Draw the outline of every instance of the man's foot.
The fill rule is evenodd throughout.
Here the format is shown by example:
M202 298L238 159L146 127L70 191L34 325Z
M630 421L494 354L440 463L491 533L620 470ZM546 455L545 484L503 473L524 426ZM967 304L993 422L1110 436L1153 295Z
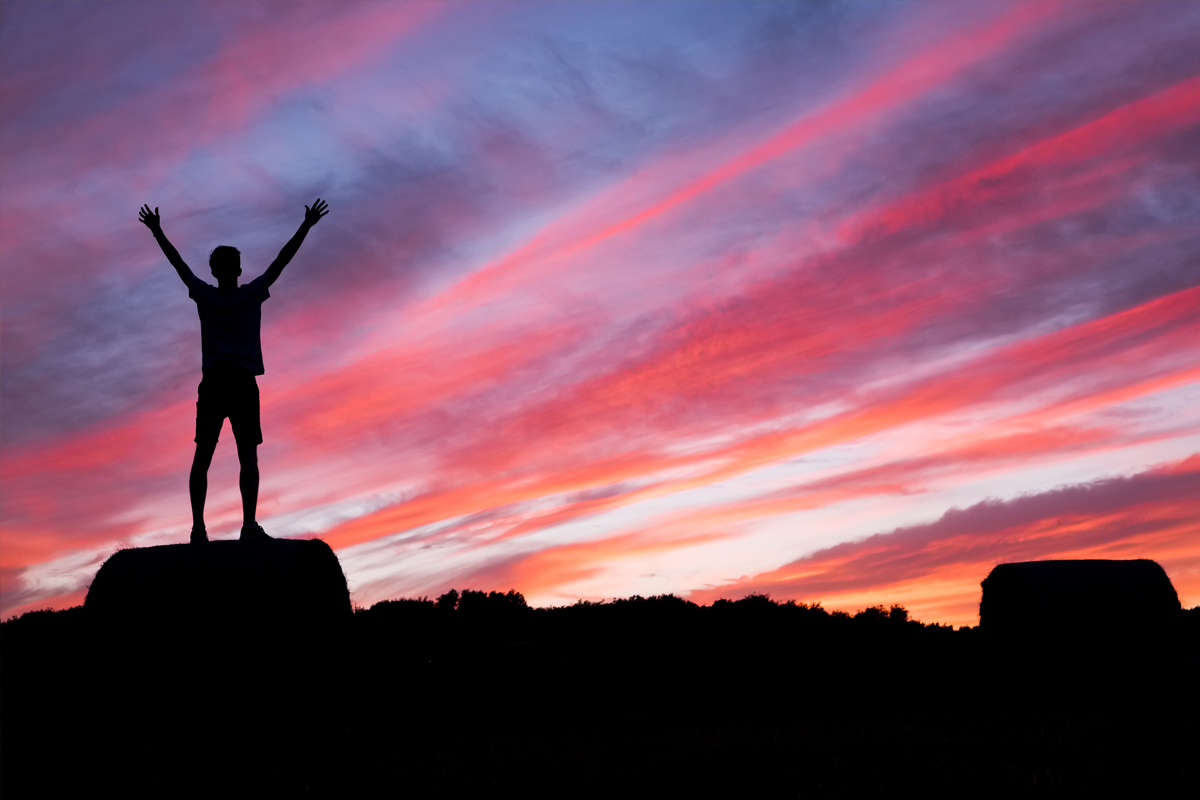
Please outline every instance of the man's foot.
M208 543L207 533L205 527L193 527L190 537L190 544L204 544Z
M244 525L241 530L240 540L270 540L272 539L258 523L254 523L249 525Z

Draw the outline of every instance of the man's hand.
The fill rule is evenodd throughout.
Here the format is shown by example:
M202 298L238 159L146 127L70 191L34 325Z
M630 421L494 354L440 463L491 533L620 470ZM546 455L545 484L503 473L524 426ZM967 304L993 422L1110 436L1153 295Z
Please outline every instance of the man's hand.
M304 225L310 228L316 224L322 217L328 213L328 206L319 197L310 209L306 204L305 211Z
M153 232L161 231L160 218L159 212L157 206L152 212L148 205L144 205L139 212L139 220L149 228Z
M155 237L164 253L172 265L186 284L194 277L186 263L182 259L178 252L166 237L161 228L159 212L157 207L151 212L149 205L143 205L139 212L139 220L148 227Z
M309 229L317 223L329 211L327 206L319 197L311 207L305 205L305 218L296 233L283 248L264 274L268 286L273 284L296 253L304 240Z

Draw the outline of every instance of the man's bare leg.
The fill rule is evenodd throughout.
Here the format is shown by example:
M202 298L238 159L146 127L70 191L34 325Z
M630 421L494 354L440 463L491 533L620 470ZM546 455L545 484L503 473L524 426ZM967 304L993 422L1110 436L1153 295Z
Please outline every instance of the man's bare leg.
M259 471L257 459L257 444L243 444L239 442L237 446L240 465L239 485L242 497L244 522L244 527L254 526L256 522L256 511L259 482Z
M189 478L189 486L193 519L193 531L205 531L205 526L203 514L207 490L207 472L214 454L216 445L215 441L211 443L197 443L195 454Z

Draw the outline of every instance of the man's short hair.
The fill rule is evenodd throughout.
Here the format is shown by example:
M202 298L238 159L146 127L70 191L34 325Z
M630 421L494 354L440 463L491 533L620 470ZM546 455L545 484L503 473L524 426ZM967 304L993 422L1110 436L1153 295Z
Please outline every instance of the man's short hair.
M231 246L218 246L211 253L209 259L210 269L215 273L222 267L227 266L235 266L240 270L240 250Z

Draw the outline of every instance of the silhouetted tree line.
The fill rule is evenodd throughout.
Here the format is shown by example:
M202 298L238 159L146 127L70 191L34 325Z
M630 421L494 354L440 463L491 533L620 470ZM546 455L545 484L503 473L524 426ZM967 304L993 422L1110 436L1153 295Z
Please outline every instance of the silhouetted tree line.
M814 711L882 710L916 702L935 709L987 690L1029 692L1031 673L1037 686L1055 692L1083 692L1088 682L1073 663L1052 663L1038 647L1038 664L1013 663L991 648L980 628L928 624L912 619L903 606L874 606L853 614L759 595L701 606L670 594L531 609L520 592L451 591L439 597L385 601L354 612L354 659L377 685L398 688L379 692L375 701L397 713L432 713L489 710L509 716L584 715L757 718ZM1179 633L1168 654L1177 661L1200 654L1200 608L1182 613ZM1160 666L1145 650L1134 654L1150 671ZM1112 669L1138 669L1126 659ZM1107 680L1101 664L1095 680ZM994 676L995 670L1010 670L1015 674Z
M436 598L398 599L355 610L322 666L277 664L265 672L234 657L193 670L147 638L118 672L108 671L83 608L28 613L0 624L3 789L36 786L43 795L89 788L104 776L135 777L151 789L175 774L204 775L215 792L232 773L255 775L254 791L325 794L362 789L429 793L565 785L564 793L584 796L636 786L661 791L764 791L783 778L815 794L872 791L902 783L987 790L1106 789L1141 776L1141 763L1186 782L1197 777L1186 756L1197 742L1197 668L1200 664L1200 607L1180 612L1177 634L1164 654L1129 653L1112 668L1089 662L1056 663L1041 656L1015 663L990 646L986 631L918 622L901 605L877 606L852 614L758 595L701 606L670 594L533 609L519 592L450 591ZM205 769L196 773L198 753L212 747ZM1114 785L1113 763L1130 765Z

